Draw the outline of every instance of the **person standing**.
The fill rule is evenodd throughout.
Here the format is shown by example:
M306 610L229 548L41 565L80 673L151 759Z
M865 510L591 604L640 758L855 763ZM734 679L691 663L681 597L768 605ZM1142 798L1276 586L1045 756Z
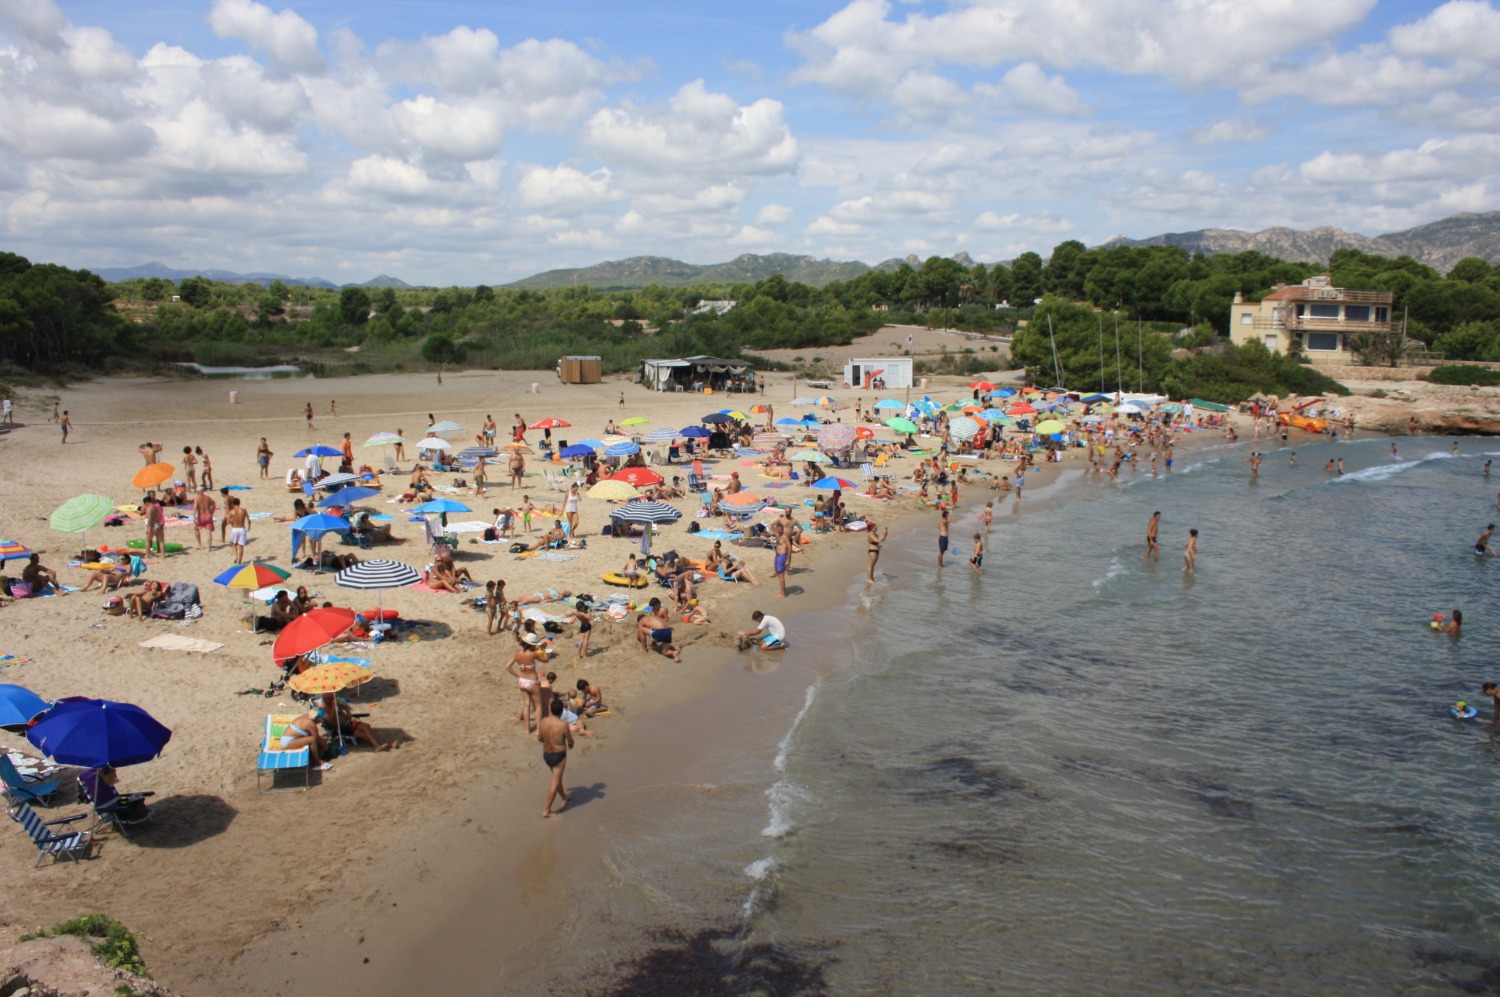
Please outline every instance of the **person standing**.
M350 432L344 432L340 445L343 462L349 464L352 471L354 458L352 446L352 440Z
M274 455L267 442L267 438L261 437L257 448L256 455L260 479L266 481L269 477L269 466L271 459Z
M537 738L543 746L543 759L550 772L549 787L542 816L547 819L566 809L570 801L568 795L562 785L568 750L574 746L574 741L568 725L562 718L563 704L559 698L551 702L550 715L541 719L537 727ZM552 808L553 800L560 797L563 806L554 812Z
M193 491L197 491L197 462L190 446L184 446L181 463L184 479L188 488Z
M940 509L940 517L938 529L938 553L937 566L940 571L944 566L944 557L948 549L950 540L949 536L950 514L949 509L945 506Z
M569 529L569 536L576 539L579 535L580 515L580 491L578 483L574 483L570 487L565 499L564 510Z
M62 437L61 442L66 445L71 429L71 422L68 410L63 410L59 419Z
M243 564L245 549L249 536L249 514L237 497L231 497L224 517L229 529L229 540L235 556L235 564Z
M509 459L508 466L511 490L522 486L522 480L524 476L525 464L524 458L519 450L512 450Z
M13 424L13 404L11 398L6 394L0 401L0 418L7 424ZM1487 464L1486 473L1488 468Z
M216 505L211 493L206 486L198 491L194 500L193 519L196 544L199 548L203 548L203 531L207 530L208 542L208 549L212 551L212 535Z
M888 536L888 527L883 531L877 531L877 526L874 520L867 516L867 531L868 569L867 578L869 583L875 583L875 569L880 555L881 549Z
M200 485L205 489L212 490L214 486L212 464L208 454L199 446L194 446L194 452L199 460L201 468L199 478Z
M974 549L970 561L973 570L976 575L980 573L982 569L982 563L984 552L984 543L982 534L976 532L973 536L974 544Z
M1159 561L1160 551L1158 540L1161 512L1155 511L1148 522L1146 537L1146 547L1145 558Z
M481 496L485 494L487 463L487 457L482 454L477 458L473 473L473 477L476 496Z
M525 443L525 434L528 428L526 423L520 414L514 414L515 423L512 428L513 443Z
M330 416L337 417L336 400L330 400Z
M404 449L404 432L399 426L394 433L397 439L393 445L394 459L398 461L405 461L406 457Z
M779 585L779 591L776 597L783 598L787 597L786 582L790 569L792 552L791 530L783 528L776 531L775 542L774 569Z
M158 553L165 554L164 515L161 505L154 492L148 494L145 500L146 552L151 553L154 543Z
M54 423L61 422L60 403L55 400L51 416L50 416L48 421Z
M1189 530L1189 537L1185 549L1183 571L1190 575L1195 575L1195 565L1198 542L1198 530L1194 528Z
M315 430L314 419L314 412L313 407L310 402L306 402L304 409L304 416L307 428L311 432Z

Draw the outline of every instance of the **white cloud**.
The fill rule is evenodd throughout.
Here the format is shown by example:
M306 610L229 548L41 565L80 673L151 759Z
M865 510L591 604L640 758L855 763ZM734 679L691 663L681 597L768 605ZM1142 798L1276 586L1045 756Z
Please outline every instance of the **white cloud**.
M1388 35L1392 49L1400 55L1422 58L1471 59L1493 62L1500 58L1500 13L1490 3L1479 0L1449 0L1420 20L1393 28Z
M934 73L918 70L911 70L904 74L894 89L890 99L906 120L933 123L945 122L964 109L970 101L969 95L947 78Z
M763 206L757 213L755 219L756 225L778 225L786 222L793 218L795 213L792 208L781 204L771 203Z
M318 73L324 69L324 60L317 46L318 35L314 27L289 8L274 14L269 8L252 0L217 0L209 16L209 25L218 36L242 40L254 49L268 54L276 65L304 73Z
M987 103L994 102L1008 110L1045 115L1068 116L1084 114L1087 109L1077 93L1059 76L1048 76L1035 62L1022 62L1008 71L997 85L982 84L976 87L976 94Z
M402 134L422 149L425 158L438 161L466 161L491 157L500 151L504 138L501 109L493 102L482 99L472 99L454 103L443 102L425 95L395 104L391 110L392 118Z
M777 247L779 236L775 233L769 230L750 225L744 225L725 242L738 248L767 250Z
M1257 143L1269 134L1269 128L1256 122L1243 119L1225 119L1213 123L1205 127L1189 129L1188 134L1191 140L1198 144L1209 144L1229 142L1246 143Z
M1037 234L1057 234L1071 232L1074 228L1070 221L1045 213L1010 213L1002 215L992 211L985 211L974 220L975 227L986 232L1010 232L1019 231Z
M570 166L561 165L552 169L537 167L526 172L517 183L516 193L518 201L526 207L547 210L563 209L568 214L596 209L616 199L618 195L611 189L611 172L604 168L588 174Z

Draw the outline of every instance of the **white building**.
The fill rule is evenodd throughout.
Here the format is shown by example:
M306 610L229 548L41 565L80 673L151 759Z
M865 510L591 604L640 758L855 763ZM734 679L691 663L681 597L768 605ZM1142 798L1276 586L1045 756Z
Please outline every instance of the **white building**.
M844 365L843 378L845 385L862 390L872 390L871 382L876 379L882 381L885 389L905 388L914 385L912 357L896 357L892 358L852 358Z

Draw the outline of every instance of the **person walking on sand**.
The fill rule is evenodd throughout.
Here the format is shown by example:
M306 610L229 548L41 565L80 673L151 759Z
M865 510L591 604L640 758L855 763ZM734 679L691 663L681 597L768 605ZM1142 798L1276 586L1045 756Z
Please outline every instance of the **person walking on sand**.
M54 423L61 421L60 402L55 401L51 415L48 421Z
M336 400L330 400L330 416L337 417Z
M225 520L229 527L229 541L235 557L234 564L241 564L244 560L245 549L249 536L249 514L236 496L228 500L229 506L225 514Z
M570 802L568 795L562 785L568 750L574 746L574 740L568 724L562 719L563 705L561 699L553 699L550 705L550 715L541 719L537 727L537 738L543 746L543 759L550 772L549 787L542 816L547 819L566 809ZM563 805L556 812L552 808L553 800L560 797Z
M13 404L9 395L5 395L0 401L0 418L6 424L13 424ZM1486 465L1486 474L1488 471L1488 465Z
M269 476L269 466L271 459L274 455L267 442L267 438L261 436L256 453L256 458L259 469L260 480L267 480Z
M200 549L204 546L203 541L203 531L207 530L208 542L208 549L212 551L212 536L216 504L209 489L205 486L198 491L194 499L193 520L196 544Z
M877 526L874 520L867 516L867 527L868 569L867 578L869 583L875 583L875 570L882 547L888 536L888 527L883 531L877 531Z
M313 407L310 402L306 402L304 409L304 415L307 428L310 432L315 430L314 419L314 412Z
M948 549L950 540L949 536L950 514L949 509L945 506L940 509L940 516L938 530L938 553L937 566L940 571L944 566L944 557Z
M1190 575L1195 575L1195 565L1198 542L1198 530L1194 528L1189 530L1189 538L1185 547L1183 571Z
M1145 559L1153 559L1159 561L1160 551L1158 540L1161 512L1156 510L1152 515L1148 522L1146 537L1146 546Z
M63 410L59 421L60 423L62 438L61 442L66 445L71 429L71 422L68 410Z

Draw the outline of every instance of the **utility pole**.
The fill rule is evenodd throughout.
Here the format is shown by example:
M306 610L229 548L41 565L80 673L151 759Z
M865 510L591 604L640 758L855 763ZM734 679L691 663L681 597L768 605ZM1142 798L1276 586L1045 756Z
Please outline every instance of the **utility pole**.
M1049 341L1051 346L1054 363L1054 374L1056 379L1055 384L1060 391L1063 387L1063 378L1056 350L1052 322L1049 311L1048 317L1049 331Z
M1142 321L1138 316L1138 391L1143 393L1143 358L1142 335Z
M1121 379L1122 375L1122 367L1120 341L1119 336L1118 315L1117 311L1113 312L1116 345L1117 363L1117 388L1116 403L1120 402L1123 392Z
M1099 350L1100 362L1100 380L1099 389L1101 393L1104 386L1104 354L1102 334L1102 313L1096 313L1098 324Z

